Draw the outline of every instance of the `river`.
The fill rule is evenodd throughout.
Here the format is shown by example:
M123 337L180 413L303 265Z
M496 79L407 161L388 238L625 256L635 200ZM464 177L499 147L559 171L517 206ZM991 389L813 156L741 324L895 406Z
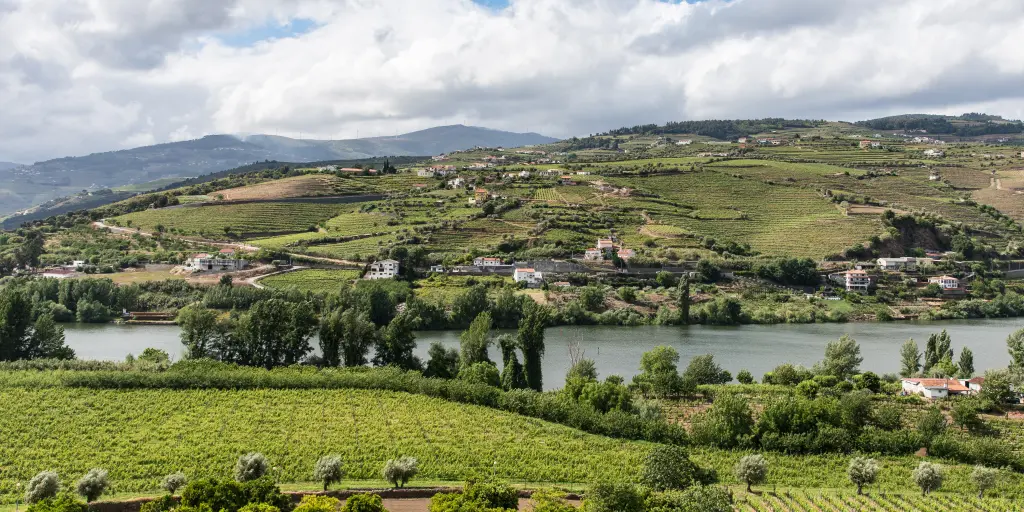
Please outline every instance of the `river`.
M951 334L956 360L962 347L969 347L973 353L977 371L1006 366L1009 361L1005 340L1010 333L1024 326L1024 318L963 321L764 325L729 327L695 326L677 327L657 326L623 327L585 326L554 327L546 330L546 353L543 364L546 388L559 388L569 364L569 343L578 341L586 357L595 360L600 376L619 375L628 380L637 373L642 353L662 344L676 348L681 356L681 368L693 356L712 353L718 363L735 375L740 369L748 369L757 379L780 363L787 362L809 366L821 359L827 342L848 333L859 342L864 360L862 369L882 373L897 372L900 365L899 348L907 338L916 339L922 352L929 334L945 329ZM66 341L81 359L120 360L130 353L138 354L146 347L164 349L176 359L184 355L177 326L167 325L65 324ZM458 348L459 331L428 331L418 333L417 355L424 359L431 342L438 341L447 346ZM496 346L491 348L492 359L500 363L500 353Z

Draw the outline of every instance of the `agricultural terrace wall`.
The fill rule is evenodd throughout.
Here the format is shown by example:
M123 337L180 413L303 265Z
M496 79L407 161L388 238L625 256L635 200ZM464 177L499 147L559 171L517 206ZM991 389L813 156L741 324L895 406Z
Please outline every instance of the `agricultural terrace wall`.
M326 204L343 204L383 200L385 196L382 194L365 194L363 195L329 196L317 197L300 197L232 200L201 202L182 204L166 207L166 209L183 208L190 208L217 205L232 205L262 203L303 203Z

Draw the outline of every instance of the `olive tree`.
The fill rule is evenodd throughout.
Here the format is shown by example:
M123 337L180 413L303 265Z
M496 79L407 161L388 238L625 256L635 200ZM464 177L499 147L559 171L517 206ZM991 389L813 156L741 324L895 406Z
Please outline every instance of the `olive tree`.
M245 482L258 479L266 474L268 467L268 463L266 457L261 453L254 452L240 456L236 463L234 470L234 477L237 482Z
M188 481L188 480L185 474L181 472L175 472L165 476L161 483L161 487L169 493L173 494L178 490L184 488Z
M405 484L418 473L418 462L416 458L404 456L397 459L391 459L387 461L383 469L383 475L386 480L391 483L397 488L404 487Z
M78 494L85 498L88 503L94 501L102 495L109 487L108 472L102 469L94 468L88 471L76 484L76 490Z
M937 490L941 487L944 477L944 471L940 465L927 462L921 462L918 467L913 470L913 478L915 482L921 489L924 496L931 492Z
M979 498L983 498L986 490L995 486L997 482L1000 473L998 469L977 465L971 473L971 479L979 489Z
M60 490L60 481L56 472L50 471L43 471L34 476L29 482L26 491L25 499L27 503L35 503L44 499L55 497Z
M871 458L861 457L854 457L850 462L847 472L848 476L852 483L856 485L858 495L862 494L863 486L873 484L876 480L880 469L877 461Z
M313 475L315 481L323 482L324 491L328 490L329 485L339 482L344 475L342 468L342 462L339 456L333 455L320 457L315 464Z
M763 483L766 479L768 467L768 462L761 454L751 454L742 457L734 467L734 472L738 480L747 484L747 491L751 493L751 485Z

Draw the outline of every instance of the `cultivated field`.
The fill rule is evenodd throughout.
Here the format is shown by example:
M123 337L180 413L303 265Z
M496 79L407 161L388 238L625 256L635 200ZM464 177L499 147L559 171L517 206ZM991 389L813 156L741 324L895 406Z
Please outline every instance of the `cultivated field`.
M355 180L342 178L328 174L308 174L265 182L247 186L217 191L207 195L223 200L250 200L340 195L365 191L367 187L363 184Z
M344 285L349 284L355 279L359 277L360 272L355 270L310 269L305 269L269 276L258 282L263 285L271 288L282 289L293 288L299 291L326 292L338 291Z
M310 230L331 218L350 205L339 205L308 203L249 203L156 209L146 210L117 217L112 220L122 226L139 227L146 231L157 231L161 226L164 230L185 235L207 235L222 238L228 233L243 237L261 234L292 233Z

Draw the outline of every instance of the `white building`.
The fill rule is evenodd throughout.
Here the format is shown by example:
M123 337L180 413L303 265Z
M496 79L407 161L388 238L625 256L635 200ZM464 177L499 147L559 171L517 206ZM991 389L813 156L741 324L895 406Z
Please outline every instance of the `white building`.
M918 267L918 262L917 258L911 257L902 257L898 258L879 258L877 261L879 268L886 271L915 271Z
M369 279L373 280L380 279L390 279L396 277L399 272L399 261L388 259L372 263L368 272L364 275L364 279Z
M519 177L524 179L528 178L532 175L531 174L528 170L523 170L518 173Z
M75 271L71 269L65 268L50 268L42 270L41 276L45 278L63 279L75 276Z
M599 249L595 248L588 248L584 254L584 260L590 260L599 261L603 260L603 251Z
M518 283L521 282L525 282L529 285L537 284L541 282L542 278L542 273L532 268L516 268L513 275L514 281Z
M435 176L435 172L433 170L429 169L421 169L417 171L417 175L420 177L433 177Z
M927 378L903 378L901 380L903 393L910 395L916 394L928 399L933 399L944 398L954 395L966 394L971 390L955 379Z
M430 267L430 272L440 273L444 273L445 269L443 265L434 265Z
M610 253L614 251L615 248L613 239L598 239L596 246L597 249L606 253Z
M944 156L944 152L942 150L934 149L928 149L923 152L924 156L933 157L942 157Z
M624 248L617 251L617 257L621 260L627 261L635 256L635 251L632 249Z
M454 179L449 181L448 184L451 188L461 188L465 186L465 181L462 177L458 177Z
M865 292L869 290L872 280L871 276L866 272L862 270L851 270L845 273L845 278L844 283L846 291Z
M944 276L932 277L927 280L931 284L936 284L944 290L960 289L960 282L957 278L950 276L942 275Z
M71 264L64 267L71 270L79 270L85 266L87 261L83 260L73 260Z
M230 249L223 249L216 255L212 255L205 253L195 254L185 262L185 267L192 270L203 271L231 271L245 269L248 265L247 260L234 258L234 251Z
M474 266L483 267L495 267L503 265L501 258L485 257L478 257L473 260Z

